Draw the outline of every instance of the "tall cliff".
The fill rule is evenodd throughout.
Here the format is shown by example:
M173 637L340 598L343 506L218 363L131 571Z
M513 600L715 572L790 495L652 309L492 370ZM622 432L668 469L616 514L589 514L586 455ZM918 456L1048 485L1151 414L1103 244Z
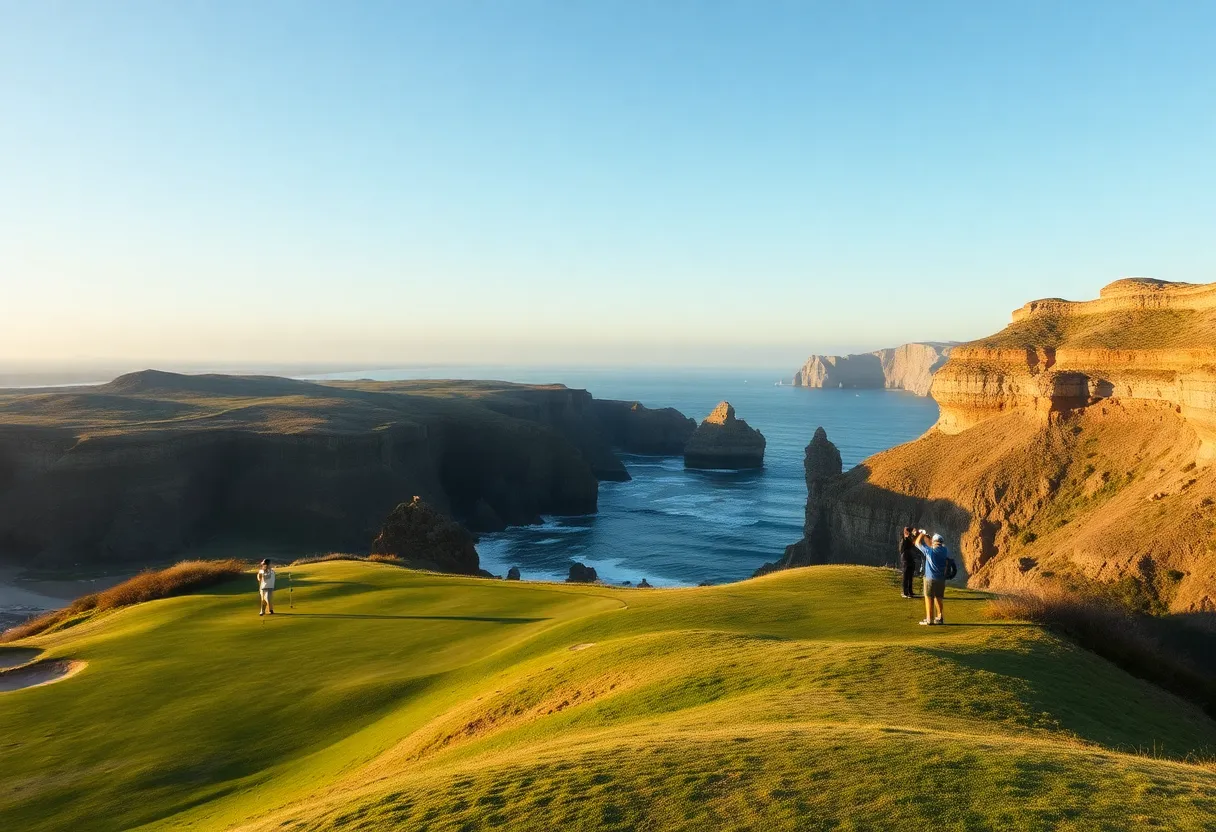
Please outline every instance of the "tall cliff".
M961 558L972 587L1014 588L1044 582L1111 594L1143 609L1216 610L1216 554L1211 543L1216 522L1216 346L1216 284L1194 285L1130 278L1109 285L1094 302L1034 301L1015 312L1010 326L993 336L957 347L933 379L932 394L942 408L938 424L920 439L872 457L839 478L822 510L830 516L831 561L890 563L899 527L912 524L942 532Z
M209 540L270 541L314 548L366 549L390 509L415 495L481 530L536 521L543 514L582 514L596 511L598 478L628 478L601 431L592 398L584 391L489 382L351 382L320 384L266 377L192 376L145 370L97 387L42 391L0 391L0 561L53 564L132 562L166 557Z
M901 389L923 396L929 395L934 373L944 365L954 345L948 342L907 343L895 348L883 349L868 353L839 356L813 355L793 377L793 385L798 386L824 388L846 388Z

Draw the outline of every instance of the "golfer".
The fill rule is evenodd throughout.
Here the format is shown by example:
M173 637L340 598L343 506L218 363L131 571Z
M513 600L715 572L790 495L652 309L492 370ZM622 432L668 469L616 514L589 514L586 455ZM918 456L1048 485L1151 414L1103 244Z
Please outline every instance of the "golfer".
M259 585L260 605L260 617L268 612L272 615L274 614L273 603L273 595L275 587L275 572L271 565L271 561L267 558L262 561L257 576Z
M898 549L902 570L902 598L914 598L913 583L915 574L919 565L920 555L914 543L915 531L912 527L904 527Z
M933 534L931 539L925 530L921 529L917 532L914 543L924 556L924 594L926 610L926 618L918 623L922 625L944 625L944 598L947 564L949 553L940 534ZM933 615L935 601L937 614Z

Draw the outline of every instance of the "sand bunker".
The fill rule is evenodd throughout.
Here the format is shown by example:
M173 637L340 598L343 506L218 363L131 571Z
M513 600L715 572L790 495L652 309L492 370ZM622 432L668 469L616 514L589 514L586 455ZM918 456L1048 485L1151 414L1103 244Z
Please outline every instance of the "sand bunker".
M596 644L592 642L593 643L582 643L574 645L569 648L572 651L580 651L592 647Z
M0 670L15 667L29 663L39 655L42 651L34 648L0 648Z
M0 692L7 692L54 683L70 677L84 669L87 665L85 661L62 660L39 661L0 671Z

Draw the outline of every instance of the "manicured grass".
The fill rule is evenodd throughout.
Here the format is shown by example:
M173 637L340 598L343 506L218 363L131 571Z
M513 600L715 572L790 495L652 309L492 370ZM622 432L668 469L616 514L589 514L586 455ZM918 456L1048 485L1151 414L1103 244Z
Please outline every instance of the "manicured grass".
M585 829L1210 829L1216 815L1216 725L1196 708L1031 624L987 620L983 595L960 591L947 598L947 627L917 627L923 605L899 598L894 572L860 567L812 567L727 586L652 591L452 578L366 562L334 561L291 567L296 610L280 590L275 618L259 620L252 576L202 592L107 612L71 628L18 643L44 649L41 658L87 661L84 672L55 684L0 695L0 828L25 830L162 828L366 830Z

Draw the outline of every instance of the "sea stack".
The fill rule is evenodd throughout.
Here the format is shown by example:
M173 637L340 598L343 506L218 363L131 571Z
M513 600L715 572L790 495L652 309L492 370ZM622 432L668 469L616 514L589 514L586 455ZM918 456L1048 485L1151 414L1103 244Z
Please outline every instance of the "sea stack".
M723 401L701 423L689 440L684 451L686 468L703 469L750 469L763 467L763 460L766 441L761 433L747 425L745 421L736 418L734 408L729 402Z
M781 569L833 562L833 527L832 504L842 483L843 466L839 449L828 439L825 429L821 426L816 429L811 440L805 450L804 467L808 496L805 509L804 532L803 538L787 547L780 561L764 564L753 576L758 576Z

